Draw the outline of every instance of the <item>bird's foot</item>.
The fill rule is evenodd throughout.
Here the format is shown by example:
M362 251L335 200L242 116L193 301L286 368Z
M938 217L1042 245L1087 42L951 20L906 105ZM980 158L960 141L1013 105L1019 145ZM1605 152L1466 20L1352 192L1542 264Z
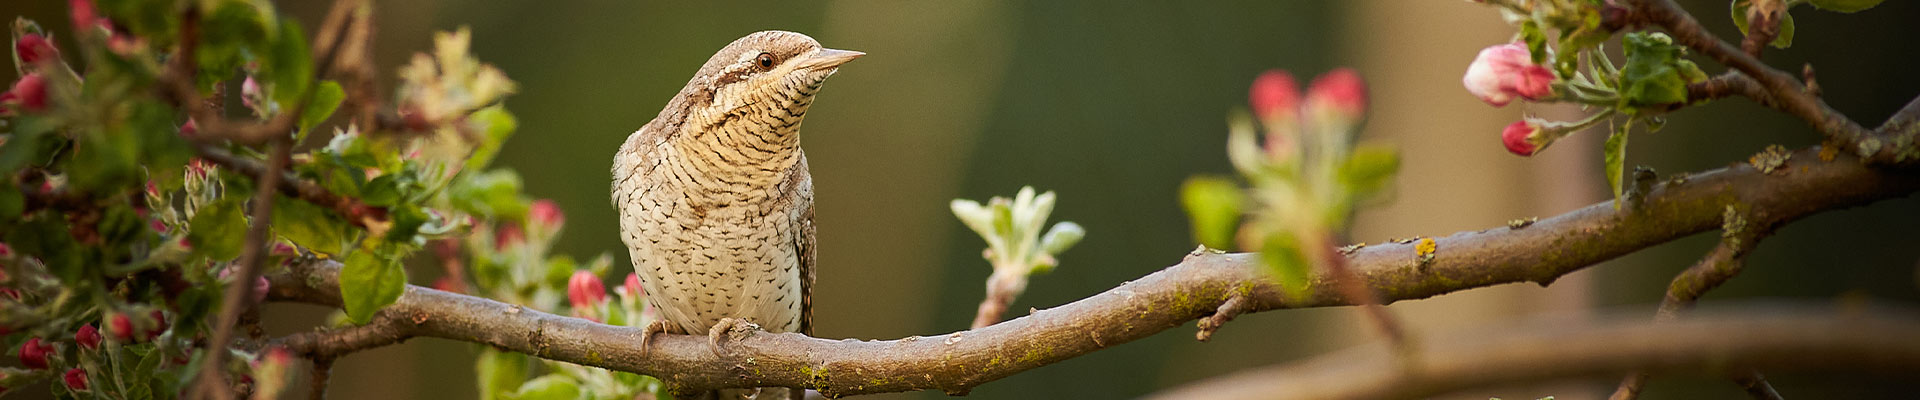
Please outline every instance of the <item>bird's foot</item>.
M708 335L712 351L717 356L724 356L726 352L723 346L723 341L738 341L762 329L758 325L743 319L731 318L723 318L710 328Z
M665 333L669 333L675 330L678 326L670 323L665 320L655 320L642 329L640 341L640 352L642 356L648 352L649 346L656 334Z

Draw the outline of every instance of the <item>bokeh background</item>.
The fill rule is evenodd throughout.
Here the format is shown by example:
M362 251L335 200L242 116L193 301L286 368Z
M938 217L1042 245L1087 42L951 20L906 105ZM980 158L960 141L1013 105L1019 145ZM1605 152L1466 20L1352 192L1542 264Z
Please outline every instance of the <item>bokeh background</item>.
M1054 273L1036 278L1009 316L1086 297L1172 264L1194 246L1175 193L1188 175L1231 173L1224 156L1225 115L1245 103L1247 84L1263 69L1287 68L1304 80L1334 67L1353 66L1369 81L1373 102L1363 137L1397 145L1405 160L1392 203L1360 213L1354 239L1367 242L1501 226L1508 219L1556 214L1606 199L1597 146L1604 132L1585 132L1531 159L1512 156L1499 145L1498 130L1525 113L1571 119L1578 109L1520 104L1496 110L1462 90L1459 77L1480 48L1509 40L1513 32L1493 9L1461 1L1254 1L1119 5L1109 2L904 2L853 0L809 2L464 1L419 0L376 3L376 57L388 73L413 52L429 50L433 31L472 27L474 52L519 82L521 91L506 102L522 123L496 163L519 170L531 195L557 200L568 216L558 251L586 259L607 252L626 263L607 193L611 154L628 134L652 118L711 53L741 35L770 28L805 32L830 47L866 51L870 55L842 68L821 93L802 131L816 183L821 268L815 294L818 337L884 339L944 333L966 328L990 270L978 256L983 243L948 214L949 199L1010 195L1023 185L1059 192L1056 218L1077 221L1091 232ZM1207 343L1194 342L1188 327L982 385L972 398L1124 398L1251 367L1287 362L1373 338L1349 308L1259 313L1241 317ZM1779 231L1752 255L1746 273L1703 301L1777 296L1816 301L1918 301L1915 243L1920 243L1920 200L1903 199L1818 215ZM1792 49L1768 51L1766 61L1790 71L1811 60L1830 103L1865 124L1875 125L1920 91L1915 59L1920 53L1920 2L1892 1L1855 16L1797 8L1798 36ZM1508 285L1390 306L1417 332L1503 324L1523 316L1621 311L1651 316L1669 278L1712 246L1712 233L1663 245L1561 279L1551 287ZM1633 137L1628 161L1667 173L1711 169L1744 159L1771 143L1803 148L1819 141L1804 122L1731 98L1674 115L1665 131ZM473 398L473 344L423 339L342 359L334 368L334 399ZM1771 376L1781 393L1791 398L1871 398L1911 392L1911 382L1833 374ZM1618 377L1473 391L1461 398L1602 398ZM1653 379L1647 398L1740 398L1739 388L1711 377ZM0 16L23 15L65 33L65 1L22 0L0 3ZM325 316L321 309L274 305L268 318L278 333L307 328ZM1682 1L1717 34L1734 36L1724 0ZM281 1L281 9L316 27L328 1ZM413 270L413 283L429 283L439 272L424 263ZM875 397L936 398L928 391Z

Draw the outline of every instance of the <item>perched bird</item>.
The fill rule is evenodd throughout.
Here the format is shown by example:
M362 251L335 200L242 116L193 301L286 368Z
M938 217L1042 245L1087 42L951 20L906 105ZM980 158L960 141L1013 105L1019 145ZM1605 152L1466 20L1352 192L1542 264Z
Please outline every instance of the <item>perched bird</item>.
M642 345L656 332L707 333L717 353L727 332L756 325L768 331L811 333L811 290L815 264L812 184L798 134L801 122L823 82L843 64L865 53L824 48L807 35L782 31L762 31L740 38L715 53L654 119L629 136L617 152L612 170L612 201L619 214L622 237L650 302L664 319L648 327Z

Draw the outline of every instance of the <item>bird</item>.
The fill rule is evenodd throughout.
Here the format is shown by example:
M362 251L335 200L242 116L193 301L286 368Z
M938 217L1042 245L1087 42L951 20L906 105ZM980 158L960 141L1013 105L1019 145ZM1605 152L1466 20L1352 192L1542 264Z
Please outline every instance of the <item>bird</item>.
M806 34L784 31L760 31L739 38L715 53L652 120L628 136L613 158L611 200L618 212L621 235L648 300L662 316L642 331L642 352L654 333L706 334L717 355L728 332L757 329L812 335L812 286L815 279L815 237L812 181L799 136L801 123L823 84L842 64L863 56L863 52L825 48Z

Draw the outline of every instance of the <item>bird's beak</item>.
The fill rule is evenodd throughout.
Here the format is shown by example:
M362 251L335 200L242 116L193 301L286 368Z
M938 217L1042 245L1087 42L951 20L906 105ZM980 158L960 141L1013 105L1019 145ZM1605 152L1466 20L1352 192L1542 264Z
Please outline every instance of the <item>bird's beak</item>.
M865 55L867 53L856 51L832 49L823 48L802 62L797 66L801 69L821 70L834 68L847 62Z

